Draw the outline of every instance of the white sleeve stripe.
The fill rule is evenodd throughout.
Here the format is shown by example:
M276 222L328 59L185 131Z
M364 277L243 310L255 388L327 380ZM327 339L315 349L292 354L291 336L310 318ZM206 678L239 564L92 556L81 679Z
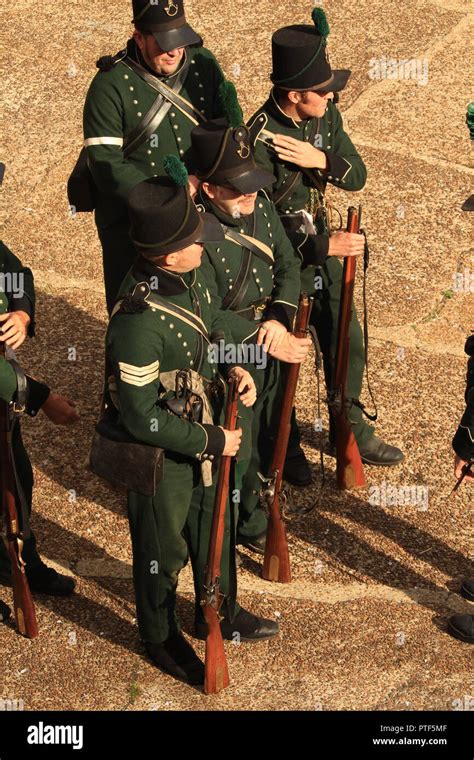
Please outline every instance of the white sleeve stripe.
M158 360L148 365L142 366L131 365L123 362L119 362L119 369L125 373L135 375L139 377L150 373L154 371L159 368L159 362Z
M115 145L122 148L124 142L123 138L107 136L102 137L97 137L89 138L84 141L84 147L89 147L97 145Z
M132 386L142 387L151 383L155 380L159 378L159 370L153 373L140 378L135 376L126 374L121 372L121 381L127 384L134 385Z

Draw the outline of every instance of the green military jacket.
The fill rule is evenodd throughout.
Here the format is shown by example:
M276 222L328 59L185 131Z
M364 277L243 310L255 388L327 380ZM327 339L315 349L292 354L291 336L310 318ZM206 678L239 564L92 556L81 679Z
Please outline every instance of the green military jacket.
M457 431L453 440L453 447L458 456L465 461L470 461L474 460L474 333L466 340L465 351L468 356L466 394L465 392L466 408Z
M277 102L272 91L267 101L251 118L248 123L255 143L256 160L259 165L274 174L276 181L267 191L272 198L283 193L285 186L290 189L276 205L281 216L306 209L316 217L317 236L289 235L303 261L303 269L322 265L327 255L329 242L329 227L324 207L317 211L323 201L319 196L318 187L324 192L328 183L352 192L364 188L367 175L365 164L344 128L341 114L332 101L328 101L328 107L323 117L297 122L284 113ZM326 170L315 169L302 172L293 186L294 173L300 170L296 165L282 161L266 139L269 134L277 133L306 141L314 134L314 144L326 154L328 166ZM312 292L312 281L314 277L314 268L303 272L302 283L303 289Z
M123 283L120 296L111 318L106 339L107 365L115 380L114 388L121 424L134 438L145 443L201 461L219 456L224 449L224 433L216 424L202 424L186 420L169 412L162 401L164 390L160 380L163 374L187 369L197 371L207 382L216 380L219 367L213 362L212 343L216 335L229 342L251 340L248 322L244 323L240 333L230 333L226 313L219 310L212 301L206 281L200 269L181 275L161 269L140 257ZM160 306L153 302L154 295L165 301ZM174 313L178 306L179 314Z
M288 239L275 207L264 193L258 194L254 214L237 218L228 215L219 209L201 188L196 199L197 207L209 211L217 217L223 226L253 238L264 245L265 250L258 253L252 252L250 271L242 289L242 297L234 312L230 312L229 317L236 330L242 318L237 312L247 310L254 305L263 307L254 316L259 319L275 319L284 324L288 330L292 330L300 289L300 273L301 263ZM207 243L201 269L209 282L213 286L212 295L218 298L219 306L236 285L244 256L244 247L227 238L221 243L213 244Z
M192 169L191 140L190 133L196 123L177 108L172 106L155 133L127 158L123 157L122 149L124 137L138 125L158 96L157 92L125 63L124 59L127 53L135 60L144 65L132 38L118 63L112 63L106 59L99 61L103 68L95 77L88 91L84 111L84 135L88 161L98 192L96 219L99 226L111 224L127 218L126 201L130 189L140 182L151 177L165 174L163 163L168 154L178 154ZM185 65L189 64L187 76L179 93L189 101L208 119L223 115L217 91L225 76L212 53L203 47L185 49ZM168 86L173 87L174 76L162 78Z
M23 266L21 262L1 240L0 243L0 313L19 311L24 311L30 316L31 320L28 331L31 338L34 334L35 292L33 275L30 269ZM17 389L17 380L15 372L10 363L1 356L0 361L0 399L9 402L13 400ZM28 390L28 401L26 412L31 416L35 416L49 394L49 389L46 385L27 376Z
M12 366L2 357L0 357L0 399L7 402L12 401L17 388L17 382L15 373Z
M234 312L230 312L229 318L234 328L238 330L243 318L236 312L246 310L253 305L260 306L250 319L276 319L286 326L288 330L292 329L300 291L300 261L287 237L275 207L262 192L257 198L254 214L237 218L228 215L218 208L201 189L196 199L197 206L214 214L225 227L254 238L264 244L267 254L263 251L259 254L252 252L250 269L242 291L242 297ZM239 275L244 257L244 247L227 238L223 242L216 244L206 244L201 270L210 284L212 296L216 298L220 307L227 294L231 294Z
M29 315L31 320L29 327L29 334L31 338L34 334L35 292L33 275L30 269L23 266L21 262L1 240L0 243L0 314L9 311L23 311Z

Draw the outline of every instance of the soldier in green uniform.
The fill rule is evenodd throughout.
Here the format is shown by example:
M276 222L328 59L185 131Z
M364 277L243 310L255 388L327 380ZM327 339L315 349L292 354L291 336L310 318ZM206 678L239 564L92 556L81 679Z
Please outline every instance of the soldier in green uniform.
M469 463L474 462L474 332L466 341L465 351L469 358L467 370L467 381L465 397L466 403L466 408L452 443L455 454L455 476L458 480L463 472L463 468ZM448 630L455 637L467 643L474 644L474 615L464 614L457 614L448 619ZM474 604L474 578L465 579L461 587L461 595L470 602ZM471 487L474 482L474 475L472 471L465 476L466 487Z
M192 142L195 153L199 156L197 174L202 183L195 199L198 207L215 215L224 227L225 241L207 245L201 270L208 281L212 297L228 312L231 328L258 331L257 343L266 351L260 355L260 368L253 372L258 391L258 399L253 411L252 440L253 451L246 473L240 498L237 542L259 553L264 553L267 522L265 514L259 507L260 473L266 473L272 453L271 440L277 430L282 388L279 358L285 361L301 362L308 350L310 339L297 339L291 334L300 291L300 261L287 237L274 205L260 190L275 179L272 175L256 166L250 142L250 131L242 124L237 110L229 108L227 116L232 120L232 111L236 117L232 127L226 119L212 120L192 131Z
M147 178L164 174L163 161L168 154L176 154L190 162L190 131L200 121L222 115L218 89L225 78L212 52L202 46L202 38L186 23L183 0L152 2L145 0L133 0L134 33L126 48L115 56L102 58L97 64L100 70L92 82L86 100L84 112L84 137L88 163L96 189L95 219L102 248L107 305L110 312L123 278L133 262L136 252L129 237L126 201L130 188Z
M8 403L12 400L16 389L16 377L13 369L6 361L3 357L0 357L0 399ZM11 609L0 599L0 622L7 622L11 615Z
M171 164L170 172L179 185L167 178L152 178L132 188L129 199L131 236L139 256L125 280L109 325L106 348L110 395L118 412L118 421L136 440L165 449L164 475L152 499L129 490L128 508L133 550L133 568L139 630L150 658L160 669L188 683L201 684L204 673L203 665L181 633L175 610L178 575L190 554L194 575L196 599L195 636L204 639L207 631L199 601L202 594L215 492L216 468L220 454L235 455L239 449L242 431L229 432L221 428L223 395L216 365L210 361L212 336L218 334L239 344L252 339L246 322L241 334L229 333L226 314L213 304L206 281L199 270L204 243L223 238L222 228L212 216L199 214L189 194L187 172L179 178ZM275 636L279 625L257 617L239 607L235 599L235 552L233 548L233 510L228 509L220 583L226 599L222 609L222 635L227 639L258 640ZM250 373L240 367L234 367L243 404L252 405L256 399L256 389ZM183 415L177 402L181 396L180 382L201 399L201 410Z
M19 348L28 335L34 336L34 320L35 298L33 275L30 269L23 266L17 257L0 240L0 341L5 343L8 354L13 358L13 349ZM26 572L31 590L35 592L56 595L69 595L74 591L75 583L73 579L58 573L43 562L38 554L35 535L31 532L31 536L25 539L23 550L23 558L26 564ZM73 403L66 398L51 392L47 385L27 376L27 401L25 411L31 417L36 416L41 409L54 424L71 424L78 419ZM24 499L17 498L18 515L22 515L22 500L29 517L32 508L33 474L31 464L22 440L20 425L16 423L12 439L12 452ZM11 364L1 357L0 362L0 397L7 402L13 401L17 390L17 377ZM0 582L8 585L11 581L10 560L4 544L0 541Z
M351 192L362 189L366 180L366 168L358 152L343 127L342 117L331 99L347 82L350 72L331 69L325 41L329 30L323 9L314 9L313 14L314 25L295 25L279 29L272 37L273 61L272 80L274 87L267 101L248 122L256 143L256 160L259 165L275 175L276 180L269 189L291 239L302 259L302 289L315 296L312 318L323 352L326 383L329 393L333 382L342 273L339 257L362 254L364 247L363 236L340 231L331 233L324 194L327 182ZM350 409L350 418L363 461L369 465L397 465L404 457L400 450L381 441L374 433L374 429L364 421L361 408L357 404L361 390L365 360L362 332L354 309L350 332L350 363L348 377L347 395L356 402ZM294 419L284 476L296 485L310 483L311 477L300 443L298 428ZM330 441L334 444L334 424L331 416Z

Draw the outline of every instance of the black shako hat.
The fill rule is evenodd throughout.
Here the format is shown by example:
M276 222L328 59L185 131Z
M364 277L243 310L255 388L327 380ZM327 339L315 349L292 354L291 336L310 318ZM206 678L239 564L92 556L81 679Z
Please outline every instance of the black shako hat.
M144 32L151 32L159 46L165 52L190 45L202 43L202 39L191 27L186 20L183 0L133 0L133 11L134 15L133 22L138 30Z
M315 25L294 25L285 27L278 30L272 35L272 48L273 70L270 80L281 89L298 91L321 90L337 92L344 89L351 74L350 70L332 70L327 50L327 37L329 33L329 26L324 11L320 8L314 8L312 16Z
M191 133L192 145L196 156L197 166L196 174L201 181L206 181L213 184L235 189L244 194L254 193L275 182L275 177L269 172L258 167L254 159L249 130L244 124L231 128L226 117L208 121L194 128Z
M128 196L128 207L131 224L130 235L136 249L145 258L168 255L195 243L220 242L224 239L224 232L216 217L208 213L199 213L190 195L187 187L178 187L170 177L158 177L146 180L133 187Z

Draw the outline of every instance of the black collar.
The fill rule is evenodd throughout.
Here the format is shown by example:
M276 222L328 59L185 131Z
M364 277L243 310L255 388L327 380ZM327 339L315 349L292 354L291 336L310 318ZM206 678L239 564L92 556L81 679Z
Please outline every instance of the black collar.
M145 281L149 284L152 291L164 297L178 295L185 292L195 284L196 276L196 270L182 274L172 272L154 264L142 256L138 256L132 270L133 277L139 282Z
M299 130L304 129L305 125L313 119L306 119L301 121L297 121L286 115L279 105L274 92L273 88L269 97L262 109L270 116L278 122L290 128Z

